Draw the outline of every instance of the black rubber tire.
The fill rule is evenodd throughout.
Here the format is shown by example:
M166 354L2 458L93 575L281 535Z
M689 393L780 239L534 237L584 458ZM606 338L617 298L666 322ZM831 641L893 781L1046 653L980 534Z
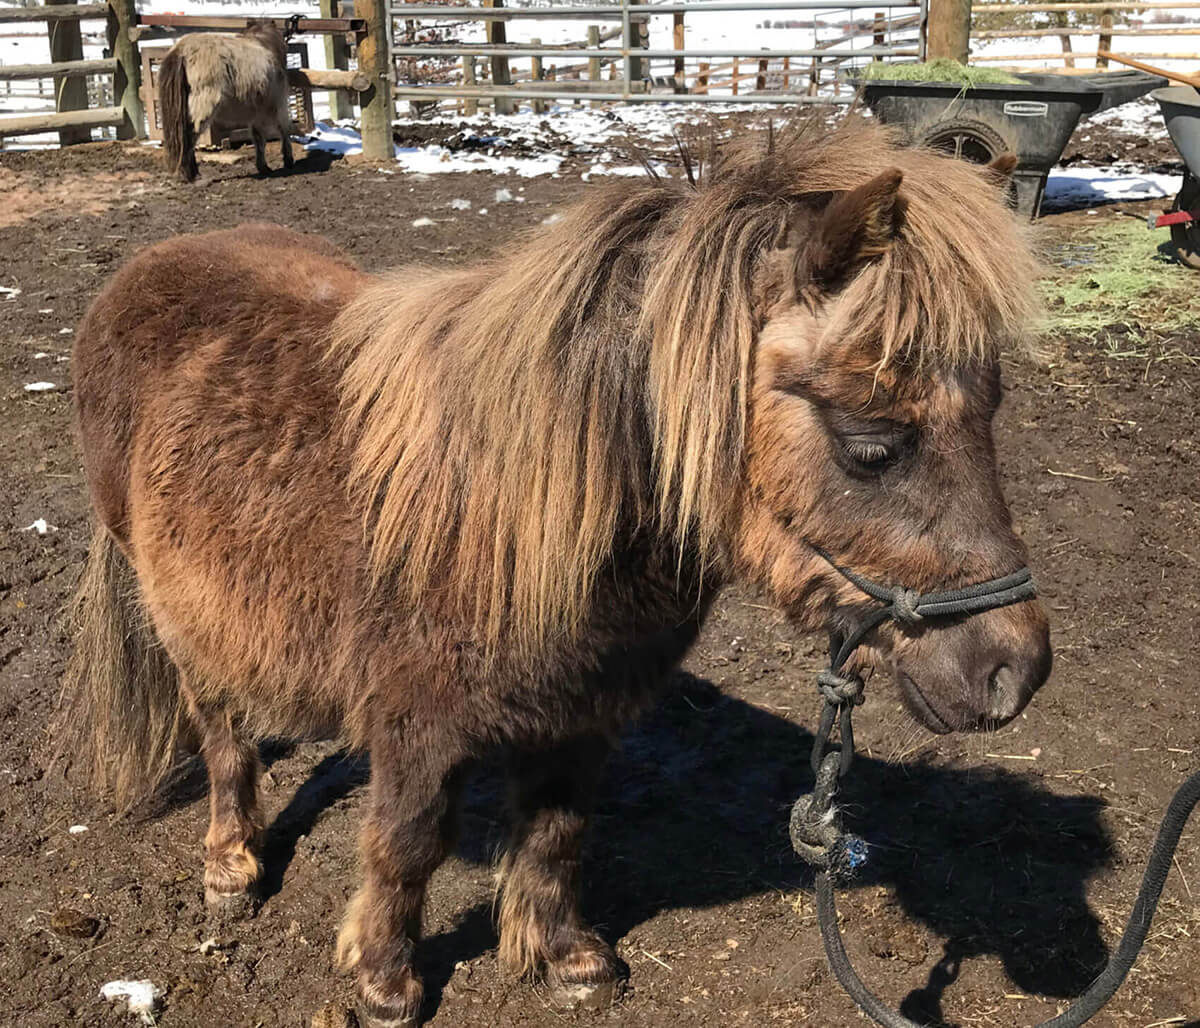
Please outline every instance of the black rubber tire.
M916 141L921 145L980 166L989 164L1003 153L1015 152L998 132L985 122L975 119L959 117L936 122L920 130ZM1017 209L1018 197L1015 181L1009 180L1005 198L1009 208Z
M922 145L975 164L986 165L996 158L1012 149L998 132L985 122L969 118L950 118L927 126L921 131L918 142Z
M1188 223L1170 226L1171 239L1175 254L1180 263L1195 270L1200 270L1200 222L1193 221ZM1183 185L1172 207L1172 211L1200 211L1200 181L1189 172L1185 176Z

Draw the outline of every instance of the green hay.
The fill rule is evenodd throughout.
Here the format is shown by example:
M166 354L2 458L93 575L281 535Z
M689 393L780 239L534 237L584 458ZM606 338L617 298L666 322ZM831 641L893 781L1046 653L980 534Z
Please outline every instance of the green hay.
M988 84L1024 84L1022 80L1014 75L995 69L964 65L952 59L941 58L925 63L896 63L874 62L862 69L862 79L869 80L932 82L960 85L966 89Z
M1127 326L1132 341L1141 343L1194 326L1200 319L1200 292L1197 288L1198 273L1179 265L1170 254L1168 230L1148 230L1144 222L1125 219L1095 226L1083 236L1044 255L1050 270L1042 285L1050 335L1096 335L1115 324Z

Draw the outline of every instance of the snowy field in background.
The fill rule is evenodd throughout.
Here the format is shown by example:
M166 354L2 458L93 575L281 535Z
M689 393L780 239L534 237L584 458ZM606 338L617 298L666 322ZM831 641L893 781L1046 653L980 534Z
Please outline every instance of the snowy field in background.
M569 152L584 157L583 178L643 173L630 159L630 140L653 150L668 144L674 127L702 122L712 115L745 109L731 105L642 104L594 108L569 100L551 102L548 114L534 114L526 104L516 116L485 114L466 119L448 107L432 120L478 136L467 149L433 144L396 148L397 172L430 173L481 171L530 177L559 174ZM832 9L818 12L688 12L686 24L687 49L801 50L840 34L849 18L862 13ZM1047 189L1047 206L1057 209L1113 200L1171 195L1179 186L1170 176L1131 173L1128 169L1075 169L1055 169ZM148 0L138 4L141 12L252 16L314 13L315 4L290 0L267 4L192 0ZM43 63L50 60L44 24L0 25L0 63ZM537 38L548 44L579 42L585 33L588 20L514 19L507 26L509 41L517 44ZM1090 122L1152 138L1166 133L1155 102L1145 99L1096 115ZM330 125L326 93L315 91L313 97L318 126L305 146L347 154L361 152L361 141L351 125ZM989 41L975 44L973 54L1023 55L1061 67L1061 48L1057 38ZM0 83L0 111L11 113L48 109L50 98L6 95ZM650 19L651 48L673 47L671 17L657 16ZM101 22L85 22L84 57L101 57L104 44ZM1154 49L1184 53L1196 50L1196 41L1187 37L1155 37ZM1072 37L1077 66L1088 69L1095 62L1086 52L1095 49L1095 37ZM325 68L324 36L295 37L307 43L310 67ZM56 146L56 134L7 141L10 148ZM465 23L460 34L465 43L485 41L483 23ZM1162 61L1166 66L1195 71L1195 61ZM763 25L786 20L804 22L800 27L774 28ZM666 73L669 62L655 62L654 74ZM396 107L402 123L409 106L400 101ZM1200 12L1180 11L1191 20L1200 21ZM164 40L147 43L152 46L170 45Z

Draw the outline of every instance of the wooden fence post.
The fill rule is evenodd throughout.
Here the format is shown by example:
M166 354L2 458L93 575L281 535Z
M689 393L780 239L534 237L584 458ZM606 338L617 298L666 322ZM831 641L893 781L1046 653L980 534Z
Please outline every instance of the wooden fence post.
M498 87L511 85L511 75L507 57L501 55L490 57L492 85ZM492 44L506 44L506 24L503 20L487 19L486 24L487 43ZM513 114L515 107L514 101L509 97L495 97L493 102L495 114ZM500 8L504 6L503 0L483 0L484 7Z
M465 56L463 60L463 77L464 85L475 86L477 82L475 60L474 56ZM478 98L465 98L464 103L464 116L475 116L478 112Z
M782 60L782 88L783 92L788 92L790 85L790 58L785 56Z
M732 95L737 96L739 92L739 59L735 56L732 60L731 80L732 90Z
M673 16L673 49L682 51L685 47L684 12L676 12ZM678 55L674 61L674 77L675 81L674 92L679 93L687 93L685 70L685 59Z
M349 70L349 47L345 36L337 33L327 33L324 38L326 62L330 68L340 70ZM354 119L354 104L349 94L343 90L330 90L328 97L331 117L336 121ZM320 17L325 18L340 18L341 0L320 0Z
M388 0L366 0L356 5L356 16L364 18L366 25L365 32L358 42L358 69L367 75L371 87L360 95L363 155L367 160L381 161L390 160L394 157L392 126L394 118L394 108L388 39Z
M699 73L697 78L696 93L708 94L710 62L699 62Z
M927 59L949 58L965 64L968 60L971 13L971 0L930 0L927 27Z
M886 25L884 12L878 11L874 13L872 28L873 28L873 46L877 48L882 48L885 44L885 33ZM878 53L872 56L872 62L878 62L883 60L882 55Z
M49 20L47 27L51 62L83 60L80 22L78 18L60 18ZM55 76L54 81L55 110L60 112L88 109L87 81L84 77ZM88 126L59 129L59 142L63 146L91 141L91 130ZM46 4L55 6L73 2L73 0L46 0Z
M587 66L587 76L590 81L596 82L601 81L603 77L601 60L599 56L588 57ZM600 27L596 25L587 26L586 35L586 46L589 50L598 49L600 45ZM591 101L588 106L595 108L602 106L601 101Z
M760 58L758 62L758 72L755 82L755 88L759 91L765 91L767 87L768 58Z
M544 81L543 60L540 56L535 56L531 58L531 76L533 82ZM545 113L547 106L544 101L535 99L532 103L532 111L535 113ZM531 38L531 45L536 48L541 46L541 38Z
M1098 51L1111 52L1112 42L1113 15L1111 10L1104 10L1100 19L1101 34L1098 39ZM1108 58L1097 56L1095 64L1097 69L1106 69L1110 66Z
M644 49L648 48L649 29L648 18L644 16L636 16L632 21L632 34L631 48ZM630 64L631 83L649 77L650 73L649 60L638 57L632 57Z
M114 105L122 108L126 119L117 128L117 138L122 139L143 139L147 137L146 113L141 93L142 79L142 64L138 45L129 32L137 23L136 0L109 0L107 31L108 45L118 64L113 80Z

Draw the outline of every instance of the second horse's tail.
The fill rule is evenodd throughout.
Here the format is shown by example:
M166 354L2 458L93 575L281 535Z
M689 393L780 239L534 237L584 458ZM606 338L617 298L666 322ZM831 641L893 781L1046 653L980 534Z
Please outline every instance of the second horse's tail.
M163 139L169 168L185 182L193 182L199 173L195 157L195 131L189 107L190 91L184 56L175 48L167 54L158 69L158 78Z

